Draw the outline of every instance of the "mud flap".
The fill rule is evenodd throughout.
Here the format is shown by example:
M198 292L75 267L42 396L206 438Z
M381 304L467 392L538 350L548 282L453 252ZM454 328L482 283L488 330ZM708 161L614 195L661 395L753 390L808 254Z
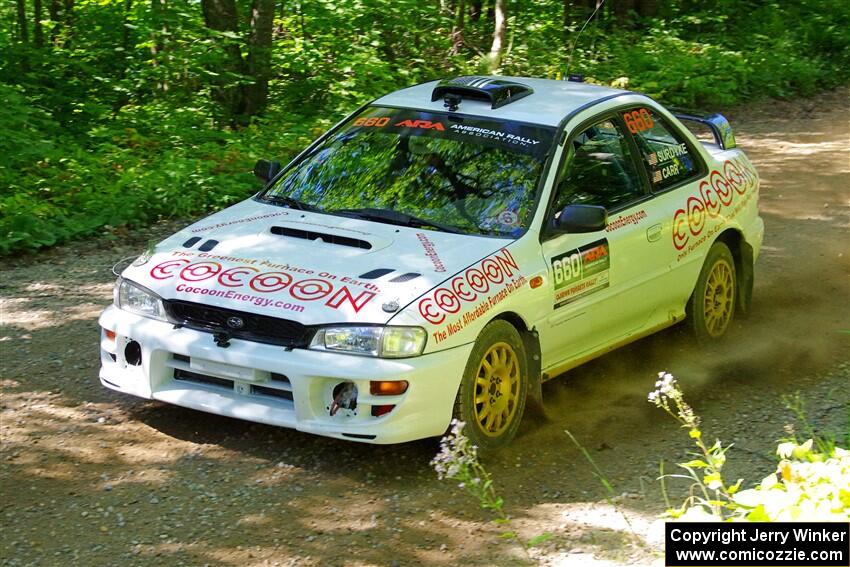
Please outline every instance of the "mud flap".
M746 316L750 311L752 299L754 282L754 271L753 248L742 239L740 245L740 266L737 266L739 276L738 277L737 313L742 316Z
M527 357L529 382L527 394L526 411L531 413L539 417L545 417L545 409L543 404L542 389L541 355L537 331L533 330L521 334Z

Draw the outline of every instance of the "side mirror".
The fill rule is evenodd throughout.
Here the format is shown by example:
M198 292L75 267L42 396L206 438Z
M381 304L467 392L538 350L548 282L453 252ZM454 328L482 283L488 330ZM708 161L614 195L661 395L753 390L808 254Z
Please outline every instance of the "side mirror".
M607 211L603 206L587 205L568 205L556 215L553 225L554 230L559 233L580 233L595 232L603 230L607 227Z
M279 173L281 169L281 163L278 161L261 160L258 160L253 170L254 175L265 183L267 183Z

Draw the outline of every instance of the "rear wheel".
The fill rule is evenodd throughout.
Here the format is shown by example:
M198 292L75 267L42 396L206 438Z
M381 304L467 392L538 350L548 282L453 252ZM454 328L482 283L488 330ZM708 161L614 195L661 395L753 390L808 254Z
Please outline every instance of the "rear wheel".
M722 242L715 242L710 249L687 307L690 325L698 340L708 342L720 338L727 332L734 315L737 290L737 282L734 259L727 245Z
M509 322L497 320L488 324L479 335L466 366L455 406L455 416L466 423L464 431L473 444L486 451L498 448L508 444L517 432L525 408L528 385L528 376L526 355L520 335Z

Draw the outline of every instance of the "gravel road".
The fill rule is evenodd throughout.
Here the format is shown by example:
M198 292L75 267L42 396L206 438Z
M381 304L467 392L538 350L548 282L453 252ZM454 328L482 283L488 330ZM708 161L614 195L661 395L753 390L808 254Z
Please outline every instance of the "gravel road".
M664 503L656 480L660 460L670 469L689 449L687 436L667 417L645 401L659 370L675 373L710 435L736 444L729 454L728 477L758 482L773 469L772 452L791 418L780 397L800 392L815 427L836 433L847 432L850 402L850 94L842 89L796 103L772 102L730 111L738 139L762 175L761 211L766 223L766 243L757 266L753 312L747 320L737 321L727 341L709 349L700 348L678 327L647 338L570 372L544 385L545 415L527 418L514 445L486 461L516 527L525 538L549 531L554 537L528 554L497 537L501 528L451 483L438 481L428 464L438 447L435 439L389 447L347 443L120 396L97 384L98 313L111 299L111 265L120 258L138 254L148 240L166 235L182 223L165 222L144 231L120 230L25 257L4 259L0 283L0 433L3 437L0 458L0 565L288 565L321 566L498 565L658 565ZM563 432L568 428L588 450L620 495L610 504L587 462ZM672 495L680 501L685 487L671 485Z

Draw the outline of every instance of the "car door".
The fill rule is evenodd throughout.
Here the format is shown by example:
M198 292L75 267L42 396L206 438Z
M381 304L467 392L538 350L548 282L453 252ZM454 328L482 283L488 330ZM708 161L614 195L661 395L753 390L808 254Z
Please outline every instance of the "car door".
M666 301L665 309L681 316L684 305L691 293L702 263L702 256L696 249L700 242L710 241L710 220L720 215L722 206L733 198L732 190L721 182L713 186L706 181L707 166L698 148L699 142L650 104L622 109L619 114L627 119L627 127L638 151L639 161L650 183L650 189L653 194L653 210L662 216L663 244L653 253L664 256L669 268L669 274L665 277L666 287L663 297Z
M636 162L636 147L618 113L611 111L582 124L568 140L545 221L550 227L555 216L569 204L604 206L610 214L606 230L581 234L554 234L544 226L542 233L542 252L549 269L552 292L551 307L541 335L541 347L547 367L553 367L598 350L642 329L659 306L660 279L667 270L666 257L656 258L653 254L660 245L663 219L654 213L649 205L652 198L644 169Z

